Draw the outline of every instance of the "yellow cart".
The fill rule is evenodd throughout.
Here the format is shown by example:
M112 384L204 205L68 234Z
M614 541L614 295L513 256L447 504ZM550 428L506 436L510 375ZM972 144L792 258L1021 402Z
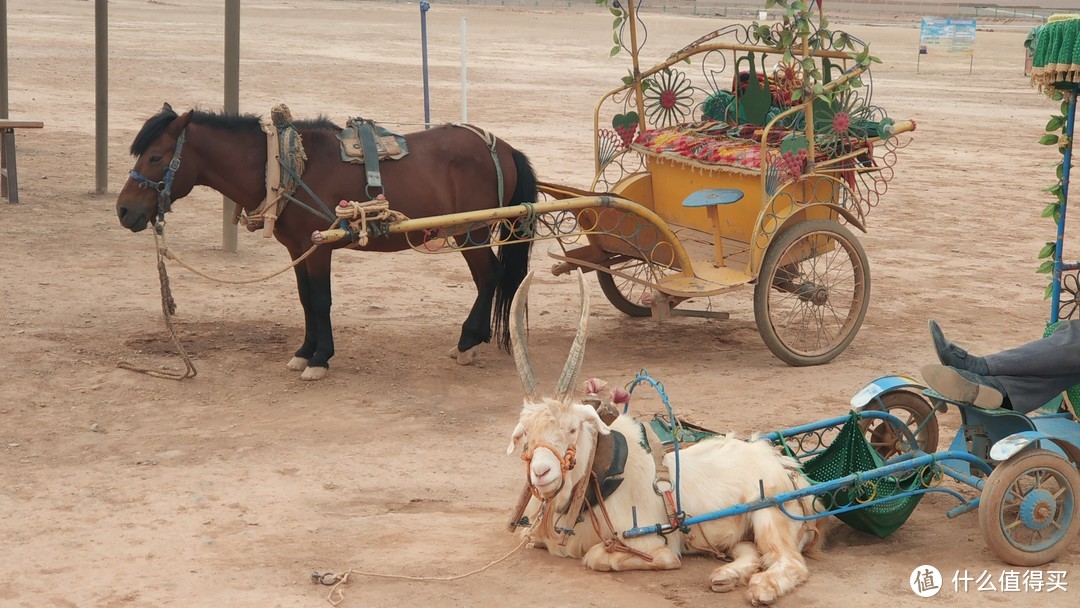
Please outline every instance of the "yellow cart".
M594 112L595 177L589 192L545 182L540 189L551 198L566 201L603 194L633 202L663 219L663 223L611 209L585 208L576 215L587 237L552 254L563 261L556 273L577 267L597 271L601 287L610 302L627 315L666 317L688 298L710 296L739 285L754 284L754 314L764 342L777 357L794 366L829 362L849 345L862 323L870 297L869 268L864 251L846 225L865 231L865 217L888 187L896 157L896 135L915 129L914 121L896 122L870 103L873 86L869 68L875 60L864 43L844 33L827 29L827 22L814 4L776 2L781 17L771 24L733 25L703 36L647 70L639 67L642 28L633 0L611 3L618 49L628 51L633 65L622 85L603 96Z

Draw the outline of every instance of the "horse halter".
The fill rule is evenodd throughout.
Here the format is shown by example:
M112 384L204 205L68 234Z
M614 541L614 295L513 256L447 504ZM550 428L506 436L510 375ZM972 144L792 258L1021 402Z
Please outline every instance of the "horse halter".
M530 476L529 488L534 496L539 500L543 500L536 488L531 481L531 463L534 451L538 448L546 448L554 454L557 454L555 447L546 442L538 441L535 444L529 445L522 451L521 458L524 462L526 467L526 474ZM568 473L574 469L576 465L576 445L572 444L568 446L564 455L560 460L562 483L565 484L565 480Z
M136 181L141 189L152 188L158 193L158 223L163 222L165 213L170 212L172 203L171 190L174 178L180 166L182 150L186 137L186 126L181 132L177 140L173 156L161 180L156 182L132 169L129 176Z

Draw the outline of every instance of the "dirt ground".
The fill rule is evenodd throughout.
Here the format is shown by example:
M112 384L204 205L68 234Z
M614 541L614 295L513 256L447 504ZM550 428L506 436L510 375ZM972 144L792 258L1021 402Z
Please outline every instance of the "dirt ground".
M523 479L520 460L503 454L523 397L511 357L486 346L479 365L461 368L445 356L475 294L460 256L338 254L334 268L336 355L327 380L305 384L283 366L302 339L302 318L291 273L252 286L221 286L171 266L178 329L200 372L197 378L177 383L117 369L120 360L174 368L179 364L163 331L152 237L120 228L113 205L132 162L126 151L142 121L168 101L177 109L221 107L223 30L220 2L111 1L109 192L94 196L93 2L68 0L9 3L11 117L45 120L46 129L18 135L22 204L0 204L0 606L323 606L328 589L311 583L310 572L355 570L412 576L453 576L479 568L512 551L518 542L503 527ZM870 258L874 294L866 321L850 349L826 367L795 369L773 358L756 333L750 288L715 299L729 321L628 319L607 303L592 276L592 327L584 373L622 384L643 367L665 383L676 411L712 429L771 430L842 414L854 392L881 374L913 374L933 357L925 325L930 317L977 353L1014 345L1040 335L1048 312L1035 255L1053 235L1053 222L1040 217L1057 152L1036 143L1054 106L1022 77L1024 26L981 25L972 73L965 59L926 59L916 74L918 30L912 23L872 27L835 19L835 24L867 40L886 63L876 69L876 103L919 124L883 203L870 215L870 232L859 236ZM459 121L461 17L468 18L468 118L529 153L542 179L585 187L591 175L591 124L594 102L626 73L629 57L608 58L611 18L602 8L546 11L436 5L428 14L433 121ZM357 114L389 123L418 123L423 116L417 5L317 1L243 3L241 110L263 114L282 101L299 117L324 114L339 122ZM838 527L823 558L811 563L811 580L781 604L793 606L944 604L971 607L1019 601L1024 605L1073 606L1080 581L1080 545L1043 570L1067 571L1068 592L1024 594L951 589L954 572L999 576L1011 570L986 549L974 513L947 520L954 499L931 494L902 529L884 541ZM659 606L746 605L742 593L715 597L706 585L714 560L692 556L675 572L600 574L540 551L522 550L477 575L447 583L356 576L343 588L346 606ZM207 271L239 278L274 270L288 262L284 247L242 232L239 255L221 252L219 194L199 189L177 204L167 227L171 246ZM572 337L577 299L574 283L546 272L551 263L543 244L535 249L530 345L543 384L553 386ZM650 15L646 64L723 24L714 18ZM945 591L922 601L908 589L908 575L921 564L935 565L947 578ZM660 403L644 394L633 409L650 414ZM944 416L943 441L955 431L958 415Z

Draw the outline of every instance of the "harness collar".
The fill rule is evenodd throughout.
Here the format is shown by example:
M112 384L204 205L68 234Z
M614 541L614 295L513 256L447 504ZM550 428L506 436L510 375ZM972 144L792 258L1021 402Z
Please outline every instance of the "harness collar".
M595 507L601 499L605 499L615 492L624 480L623 474L628 456L628 447L626 438L622 433L613 430L609 435L598 435L595 450L596 454L592 468L592 474L595 478L600 491L598 497L595 488L590 484L585 497L585 503L590 507Z

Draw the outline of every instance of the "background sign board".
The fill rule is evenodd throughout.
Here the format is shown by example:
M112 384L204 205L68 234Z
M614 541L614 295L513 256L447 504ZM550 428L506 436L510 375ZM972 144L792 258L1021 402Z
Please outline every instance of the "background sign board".
M957 19L930 17L923 17L920 34L920 54L935 55L948 53L963 56L973 56L976 28L976 19Z

